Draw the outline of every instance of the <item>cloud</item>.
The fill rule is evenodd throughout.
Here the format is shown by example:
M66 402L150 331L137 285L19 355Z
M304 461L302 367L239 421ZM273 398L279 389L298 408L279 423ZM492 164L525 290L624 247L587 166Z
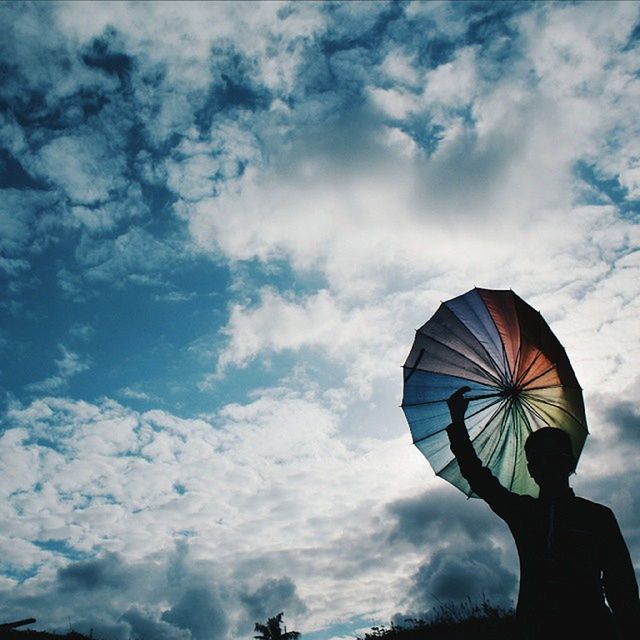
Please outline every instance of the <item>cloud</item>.
M54 139L40 149L37 165L39 173L54 182L64 190L73 203L90 205L108 200L111 190L124 188L124 181L120 176L124 169L118 149L110 149L107 140L94 134L83 136L62 136Z
M402 622L406 617L424 618L430 610L444 604L470 599L475 602L487 601L509 607L515 594L517 558L513 541L506 525L480 500L465 500L461 494L452 494L442 486L414 497L400 499L387 505L387 510L396 520L389 534L389 541L396 549L405 542L418 549L428 550L429 558L420 565L412 577L405 601L406 612L395 616Z
M304 614L309 610L304 602L300 599L296 592L296 586L289 576L277 579L269 579L252 592L244 594L241 598L247 609L247 617L249 621L264 623L269 618L283 610L288 615Z
M122 615L122 620L130 625L131 629L131 635L138 636L143 638L147 637L159 640L188 640L192 637L189 629L179 629L168 623L163 621L157 621L149 617L142 611L137 608L133 607Z
M477 539L479 530L486 540L498 540L504 544L509 541L509 535L501 521L479 500L466 500L458 496L453 497L448 490L440 487L414 497L401 499L387 505L388 512L396 518L396 523L390 534L390 542L406 541L417 547L438 544L455 548L456 541L466 544Z
M74 323L69 329L69 335L80 340L84 342L88 342L94 337L95 333L94 327L88 324Z
M116 553L107 553L91 559L62 564L54 573L44 572L16 591L14 583L2 589L5 611L38 613L38 620L46 619L45 626L67 627L69 618L74 629L87 633L92 628L111 640L126 640L144 632L164 640L184 640L204 638L220 639L246 634L253 630L254 616L268 611L268 615L274 615L269 605L286 602L291 610L304 611L304 606L297 597L295 584L288 578L267 580L256 592L249 592L248 585L216 580L212 562L196 562L186 544L178 544L173 550L138 561L131 561Z
M124 568L118 557L114 554L109 554L102 558L77 563L58 569L57 576L60 587L63 591L94 590L103 588L116 589L123 589L131 580L131 576Z
M58 348L61 353L62 357L55 360L57 373L39 382L31 383L28 387L30 391L41 392L49 392L65 386L70 378L90 368L90 361L86 358L83 359L79 354L69 349L64 344L59 344Z
M84 268L84 277L90 282L107 282L118 286L123 278L144 283L146 277L157 282L153 276L167 265L180 260L178 251L171 243L156 238L142 228L134 227L112 239L104 240L96 240L84 236L76 251L77 260Z
M418 617L439 604L465 601L469 598L476 604L486 599L498 605L510 605L517 580L513 572L502 567L500 550L496 548L478 545L472 549L438 550L428 563L421 566L414 577L414 584L411 592L413 611L418 612Z
M130 388L127 387L120 390L120 394L125 397L130 399L137 400L148 400L151 398L149 394L145 392Z
M31 250L37 250L40 243L36 239L40 232L47 229L50 216L51 209L55 210L55 200L52 195L42 191L26 189L10 189L2 189L2 197L0 201L0 249L7 255L14 257L28 255Z
M52 595L71 589L88 595L104 591L103 600L112 602L102 622L113 622L132 606L149 607L148 617L157 622L162 611L173 610L163 622L186 626L188 597L176 594L168 608L160 610L160 597L143 590L133 599L126 594L140 588L139 579L162 590L163 581L148 575L160 558L177 588L197 585L210 616L222 606L230 626L243 623L250 630L259 615L286 610L291 625L317 628L346 613L354 602L366 610L380 610L380 596L365 588L371 579L382 586L387 571L401 574L417 553L411 548L402 568L385 551L389 521L383 506L425 480L426 466L417 454L408 460L404 437L395 444L372 440L348 445L336 434L336 417L315 401L274 391L246 405L228 405L212 419L215 424L195 419L184 420L158 410L139 414L112 401L95 404L50 398L12 409L7 419L9 428L0 442L0 454L12 459L12 475L3 482L5 519L14 525L4 533L18 540L66 540L70 549L85 556L67 567L64 555L26 548L24 565L40 567L35 583ZM189 554L185 561L171 551L178 540L188 540ZM55 561L60 568L53 584L46 588L47 567ZM384 599L391 609L401 583L398 575L398 584ZM230 585L235 585L229 604L225 598ZM97 547L107 555L93 556ZM353 583L354 572L363 580ZM326 588L335 594L327 600ZM385 474L371 472L386 467Z
M287 349L297 350L303 347L322 347L331 357L347 360L356 352L368 344L380 342L384 337L375 333L380 322L387 321L385 310L373 305L354 310L343 310L339 301L326 290L322 290L299 301L292 297L284 296L271 289L266 288L261 291L258 305L248 308L238 304L232 307L228 324L223 331L229 336L229 343L219 358L218 367L223 369L230 365L243 366L258 354L268 351L279 352Z
M226 616L218 599L212 591L205 587L194 587L186 590L179 600L168 610L162 614L162 620L171 623L179 628L190 630L193 640L206 640L210 638L222 638L226 636L227 626Z
M640 409L638 408L637 401L623 400L619 400L612 403L606 410L606 418L616 425L620 433L620 437L626 441L630 438L637 438L640 431Z

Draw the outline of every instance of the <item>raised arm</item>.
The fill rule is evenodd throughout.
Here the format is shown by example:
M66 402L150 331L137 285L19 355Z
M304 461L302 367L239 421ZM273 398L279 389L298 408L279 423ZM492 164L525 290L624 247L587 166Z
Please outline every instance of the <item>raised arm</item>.
M635 640L640 637L640 604L638 587L633 566L629 552L613 512L607 509L610 519L607 528L608 532L605 539L603 552L604 558L603 579L606 598L614 616L621 640Z
M474 449L464 421L465 412L470 401L463 395L471 389L465 386L455 392L447 401L452 422L447 428L451 450L459 465L462 476L468 481L473 492L486 501L494 512L501 516L506 516L511 509L516 495L506 489L490 471L487 467L483 466Z

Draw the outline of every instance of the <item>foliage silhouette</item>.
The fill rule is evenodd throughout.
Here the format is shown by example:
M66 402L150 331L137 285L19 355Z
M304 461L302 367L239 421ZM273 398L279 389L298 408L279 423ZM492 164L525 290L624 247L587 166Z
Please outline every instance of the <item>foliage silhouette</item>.
M476 604L469 599L461 603L453 603L442 605L433 610L427 619L406 619L407 626L391 625L390 629L382 626L375 627L356 640L373 640L378 639L393 640L513 640L516 634L515 613L511 610L492 605L486 599Z
M255 631L260 634L253 637L257 640L295 640L300 637L300 633L295 631L286 631L286 625L283 632L281 628L283 613L282 611L275 616L268 619L266 624L255 623Z

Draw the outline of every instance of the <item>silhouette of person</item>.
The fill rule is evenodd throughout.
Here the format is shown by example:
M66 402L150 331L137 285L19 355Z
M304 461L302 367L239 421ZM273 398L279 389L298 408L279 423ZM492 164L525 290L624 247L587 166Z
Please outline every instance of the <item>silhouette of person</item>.
M464 386L449 397L448 404L452 422L447 429L451 449L457 460L462 474L469 483L474 493L486 501L492 510L507 523L515 540L520 562L520 585L516 613L521 636L527 640L589 638L631 640L640 640L640 603L636 579L630 556L613 512L605 506L575 496L567 480L576 467L568 434L558 428L544 427L530 434L524 446L529 472L541 490L538 498L513 493L506 489L480 461L469 438L464 419L469 400L463 396L470 388Z

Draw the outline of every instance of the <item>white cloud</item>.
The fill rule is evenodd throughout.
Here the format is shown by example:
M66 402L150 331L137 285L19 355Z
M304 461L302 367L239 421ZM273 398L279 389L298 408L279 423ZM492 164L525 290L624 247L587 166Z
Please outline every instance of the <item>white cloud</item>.
M147 283L158 284L159 282L155 275L181 259L187 253L180 254L172 239L165 241L156 238L141 227L133 226L115 238L106 239L83 236L76 250L76 259L84 269L83 276L90 281L101 281L111 283L117 286L125 279L143 284Z
M393 89L371 88L370 95L374 104L383 111L384 114L393 119L403 119L417 110L419 103L415 95L398 89Z
M38 244L33 242L39 227L46 229L47 221L47 216L55 206L54 200L49 194L34 190L2 189L0 200L0 248L5 254L13 257L18 260L23 259L17 256L28 255L30 249L36 249Z
M363 346L385 341L384 334L377 333L381 322L389 323L389 311L376 305L348 311L341 308L339 302L325 289L300 301L283 296L270 289L262 289L258 306L247 308L236 304L231 309L229 322L225 331L231 340L219 360L219 367L224 368L231 364L242 366L264 350L278 352L286 349L297 350L303 346L322 347L332 357L346 362Z
M421 74L419 68L415 63L414 57L405 55L401 50L392 50L386 56L381 65L381 69L393 80L412 85L416 85Z
M426 74L426 85L423 100L429 107L436 106L440 108L460 108L470 104L477 96L477 91L482 89L482 84L478 77L478 69L476 65L476 50L472 47L467 47L459 50L453 60L440 65Z
M78 204L92 204L108 200L111 190L124 188L125 183L121 175L124 169L118 149L110 149L107 141L96 135L87 135L83 136L59 136L40 149L35 165L41 174L65 190L71 200Z
M88 358L83 358L77 353L68 349L64 344L59 344L58 348L61 353L61 358L55 360L56 369L57 371L54 375L50 376L39 382L29 384L27 388L31 391L44 392L50 392L65 386L70 378L89 368L90 363Z
M305 602L314 603L306 625L326 624L337 615L347 615L353 601L375 611L392 610L397 593L390 593L382 600L367 589L365 575L378 582L399 569L385 560L368 567L366 548L354 556L352 552L379 528L380 510L386 503L424 485L430 474L420 456L408 447L407 438L386 442L367 439L358 445L345 443L337 433L337 416L312 399L282 393L263 396L246 405L227 405L213 418L215 425L198 419L183 420L159 410L139 414L108 400L98 405L51 398L9 411L9 427L0 443L0 455L12 457L12 483L4 482L6 515L15 523L12 533L18 540L65 539L76 550L88 552L97 546L119 553L133 563L170 547L188 532L193 559L215 560L219 577L245 572L245 563L254 563L253 577L272 575L283 558ZM355 563L361 553L363 583L354 582L343 575L344 563ZM45 558L35 549L20 562L38 564ZM54 442L55 450L33 441L40 433ZM328 600L323 594L330 585L336 594ZM336 564L336 553L344 560Z
M583 6L559 8L561 23L553 21L554 9L546 7L519 22L525 48L509 73L494 81L490 60L479 56L479 47L461 49L451 61L427 73L419 113L433 116L444 128L441 141L430 158L412 153L393 136L381 134L388 126L370 113L358 112L338 122L320 143L312 126L301 130L265 167L251 169L213 198L206 198L180 209L188 218L192 237L201 247L236 261L288 259L298 272L319 271L328 281L328 292L304 294L295 302L271 293L254 309L234 306L226 330L230 341L219 362L241 364L263 352L321 345L330 357L344 341L340 337L345 318L372 317L367 335L388 335L390 320L371 309L396 309L398 319L411 312L411 303L398 305L398 292L407 300L454 296L474 285L513 289L549 313L576 364L580 379L591 385L613 384L627 376L634 362L616 340L621 331L636 334L632 324L637 274L632 258L623 270L617 263L637 246L637 228L610 204L585 206L578 203L585 189L574 173L576 162L598 156L600 162L615 156L607 147L613 124L617 124L615 140L636 140L635 126L624 113L636 111L635 87L638 82L628 64L638 51L620 52L637 10L619 5L611 22L599 27L600 16ZM609 336L600 347L577 338L577 326ZM568 86L565 82L577 55L584 65ZM397 96L399 89L372 88L373 96ZM626 315L600 296L611 291ZM392 116L401 117L414 110L392 106ZM634 166L630 151L627 183L632 185ZM469 106L469 123L455 109ZM336 299L337 303L320 308L319 301ZM535 66L537 78L526 75L530 64ZM627 30L618 34L616 25L625 22ZM289 333L283 327L296 324Z
M234 181L242 172L245 165L259 161L260 155L257 141L251 133L237 123L229 121L216 123L205 139L193 132L191 138L186 137L173 153L173 158L166 161L167 186L185 201L197 201L217 194L217 183Z

